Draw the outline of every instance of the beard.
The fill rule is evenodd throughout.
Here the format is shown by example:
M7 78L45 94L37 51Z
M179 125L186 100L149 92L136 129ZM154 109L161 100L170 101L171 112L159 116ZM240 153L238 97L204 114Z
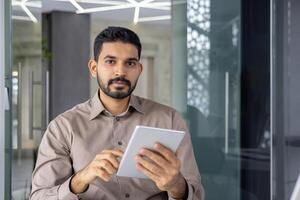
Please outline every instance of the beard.
M136 86L137 80L133 86L131 83L131 82L123 77L119 77L112 79L108 80L107 87L100 78L98 74L97 75L97 81L100 88L106 95L112 98L117 99L123 99L131 95L134 90ZM117 81L121 81L126 85L128 86L128 90L126 91L122 91L123 89L123 87L118 87L117 86L116 91L111 91L110 86L111 85Z

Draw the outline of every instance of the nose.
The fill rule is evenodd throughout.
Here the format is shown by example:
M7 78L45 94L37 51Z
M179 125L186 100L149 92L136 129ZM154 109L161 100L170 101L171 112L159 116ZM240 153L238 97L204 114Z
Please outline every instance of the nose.
M115 66L115 76L118 76L116 77L121 76L125 76L126 74L126 68L123 63L119 63L119 64Z

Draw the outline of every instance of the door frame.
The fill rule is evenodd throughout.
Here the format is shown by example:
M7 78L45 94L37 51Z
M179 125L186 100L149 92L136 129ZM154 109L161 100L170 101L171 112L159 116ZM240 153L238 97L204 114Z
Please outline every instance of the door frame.
M4 171L4 151L4 124L4 94L5 90L4 83L4 64L5 66L4 59L4 32L0 30L0 91L1 89L0 96L0 123L0 177L4 177L5 172ZM4 5L4 1L0 1L0 29L4 31L4 20L5 16L4 12L5 10ZM4 199L4 189L5 183L4 179L0 179L0 199Z
M11 27L11 0L6 0L4 1L0 1L0 24L1 30L5 30L0 32L0 91L0 116L0 167L0 176L5 178L0 180L0 199L11 200L11 121L11 84L12 83L11 78Z

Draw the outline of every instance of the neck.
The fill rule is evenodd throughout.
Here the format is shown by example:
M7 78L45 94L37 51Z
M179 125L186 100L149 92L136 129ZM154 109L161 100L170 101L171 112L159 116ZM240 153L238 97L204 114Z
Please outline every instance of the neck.
M120 114L126 111L128 107L130 96L127 97L123 99L117 99L110 97L105 94L99 89L99 97L102 103L106 109L107 110L113 115L115 116Z

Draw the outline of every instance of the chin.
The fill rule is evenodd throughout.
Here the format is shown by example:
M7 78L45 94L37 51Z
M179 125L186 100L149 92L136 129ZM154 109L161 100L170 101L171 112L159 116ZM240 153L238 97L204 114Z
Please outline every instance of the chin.
M119 87L115 88L111 91L116 92L124 92L125 93L129 91L128 87Z

